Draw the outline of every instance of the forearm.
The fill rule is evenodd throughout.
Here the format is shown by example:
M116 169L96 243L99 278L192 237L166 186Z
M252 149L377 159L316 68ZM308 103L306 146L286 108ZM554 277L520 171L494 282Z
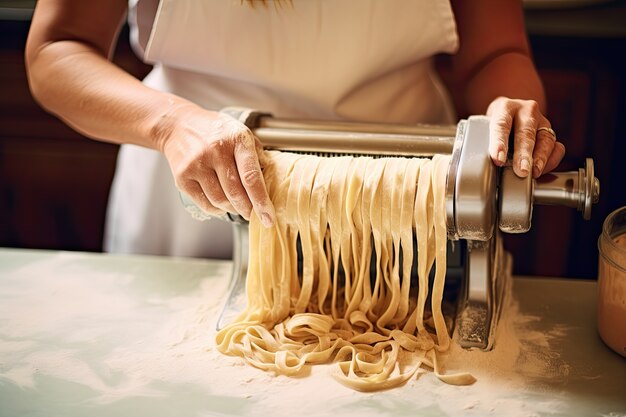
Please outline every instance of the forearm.
M478 114L487 114L490 118L489 154L496 165L501 166L507 163L508 145L513 144L512 166L517 176L524 177L531 173L535 178L555 168L563 156L565 149L550 129L551 123L546 117L546 99L542 84L532 60L524 23L522 0L452 0L460 41L459 51L451 60L451 83L457 88L455 97L461 113Z
M71 40L50 42L28 56L28 72L30 85L33 95L45 109L63 119L66 123L87 136L97 139L118 143L131 143L155 149L162 149L163 140L167 135L168 121L179 108L194 105L179 97L154 90L145 86L138 80L110 62L99 51L85 43Z
M539 105L540 110L545 114L546 108L546 99L542 83L537 73L531 58L522 52L506 52L492 58L475 71L465 82L463 96L465 109L471 114L485 114L490 103L498 97L503 96L536 101Z

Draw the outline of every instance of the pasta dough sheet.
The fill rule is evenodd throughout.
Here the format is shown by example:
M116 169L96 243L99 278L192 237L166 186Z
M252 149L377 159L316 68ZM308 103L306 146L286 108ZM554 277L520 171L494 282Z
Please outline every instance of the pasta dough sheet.
M334 361L338 364L334 376L340 382L359 391L374 391L401 385L423 368L432 369L441 380L450 384L472 384L475 378L465 373L450 375L441 374L436 353L448 350L450 339L441 308L446 268L445 186L450 156L437 155L433 159L407 158L334 157L329 158L272 151L265 151L265 180L277 214L277 221L273 228L264 228L253 212L250 222L250 255L247 282L247 309L231 324L217 333L216 342L221 353L240 356L253 366L279 374L298 375L308 366ZM411 268L416 260L418 280L411 282ZM429 274L434 267L434 282L429 295ZM302 256L300 266L297 258L300 251ZM418 245L414 249L413 233Z

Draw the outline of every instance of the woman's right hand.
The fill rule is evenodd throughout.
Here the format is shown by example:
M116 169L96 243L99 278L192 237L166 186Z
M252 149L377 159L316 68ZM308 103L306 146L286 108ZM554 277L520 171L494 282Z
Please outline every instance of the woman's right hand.
M253 208L264 225L271 225L275 217L274 209L267 192L259 163L260 144L247 127L229 116L205 110L179 97L151 89L107 60L112 52L120 25L127 11L128 0L94 0L87 2L79 0L39 0L32 21L26 51L27 68L30 86L34 96L47 110L57 115L73 128L87 136L115 143L129 143L159 150L165 154L179 189L191 197L199 207L209 214L222 215L226 211L239 214L248 219Z
M244 124L223 113L208 111L192 104L184 104L163 117L159 123L155 133L159 138L161 150L167 159L179 190L187 194L204 211L210 215L220 216L227 212L236 213L248 220L253 209L265 227L270 227L275 221L275 211L267 191L259 162L262 146L258 140Z

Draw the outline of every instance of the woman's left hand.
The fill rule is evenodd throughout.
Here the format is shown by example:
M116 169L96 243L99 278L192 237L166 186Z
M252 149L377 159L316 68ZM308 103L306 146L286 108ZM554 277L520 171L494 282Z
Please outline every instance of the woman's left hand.
M490 126L490 137L489 154L496 165L501 166L505 164L508 152L509 138L512 131L514 136L513 144L514 148L512 166L515 173L520 177L526 177L532 172L533 179L556 168L565 154L565 146L558 141L549 121L541 112L538 103L533 100L523 100L498 97L488 106L487 115L491 117Z

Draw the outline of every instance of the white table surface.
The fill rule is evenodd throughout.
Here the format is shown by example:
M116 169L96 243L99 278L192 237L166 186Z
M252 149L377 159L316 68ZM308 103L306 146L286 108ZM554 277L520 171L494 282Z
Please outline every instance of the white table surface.
M181 325L182 340L198 340L210 347L213 339L201 332L212 325L215 317L208 317L206 322L188 314L191 305L214 313L225 288L231 263L220 261L5 249L0 249L0 416L83 416L334 415L390 415L607 416L626 416L626 360L607 348L598 337L595 325L596 284L592 281L514 277L513 294L520 320L512 328L524 333L511 369L485 368L474 387L449 387L427 373L400 388L372 394L354 392L341 386L329 376L323 390L306 378L275 377L236 363L237 358L219 357L200 348L193 358L184 353L164 355L158 338L174 320ZM514 355L496 342L496 355ZM488 356L471 356L479 361Z

